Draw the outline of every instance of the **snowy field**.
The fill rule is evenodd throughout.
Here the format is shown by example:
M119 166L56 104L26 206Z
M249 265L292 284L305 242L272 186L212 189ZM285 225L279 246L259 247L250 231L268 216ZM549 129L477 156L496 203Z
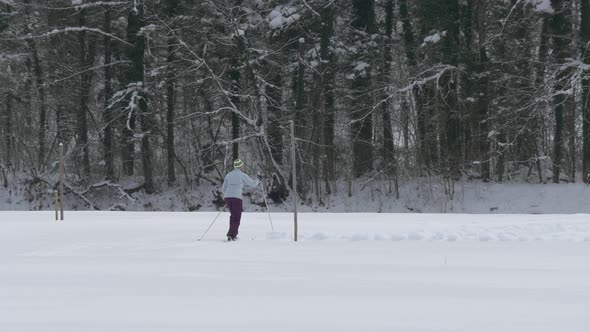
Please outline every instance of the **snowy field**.
M262 332L293 331L320 332L328 331L509 332L553 331L590 332L590 215L439 215L417 214L300 214L300 242L292 243L292 215L273 214L274 233L265 214L244 214L238 243L223 242L229 216L225 212L202 241L197 241L217 213L66 212L65 222L55 222L51 212L0 212L0 331L57 331L61 332L98 331L242 331Z

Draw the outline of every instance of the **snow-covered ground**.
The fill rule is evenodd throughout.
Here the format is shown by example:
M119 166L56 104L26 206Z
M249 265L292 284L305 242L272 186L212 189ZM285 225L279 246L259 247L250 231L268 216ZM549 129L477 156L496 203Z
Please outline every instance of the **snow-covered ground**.
M454 183L452 190L440 179L423 178L400 184L399 199L395 197L392 183L382 182L372 182L366 185L367 180L360 180L352 184L351 189L354 195L348 196L348 184L339 181L332 195L328 197L320 204L314 195L310 195L298 209L304 212L342 212L433 213L539 214L553 214L590 213L590 186L581 183L564 184L486 183L479 181L462 181ZM132 194L132 199L122 196L118 190L108 187L97 189L85 194L85 198L100 210L119 208L129 211L214 211L217 207L212 203L215 199L213 193L219 189L219 185L208 185L204 182L201 186L193 188L168 188L163 184L159 185L160 190L151 196L140 191ZM53 209L54 199L53 191L42 185L30 187L18 183L14 183L7 188L0 186L0 210L16 210L21 211ZM244 209L249 212L265 212L263 192L259 189L249 191L250 196L244 198ZM68 191L65 197L65 205L67 210L94 210L79 197ZM292 200L288 197L285 204L270 201L272 211L292 212ZM138 183L123 185L133 187Z
M66 221L56 223L51 212L0 212L0 331L20 332L121 331L253 331L260 332L293 331L320 332L328 331L505 332L559 331L586 332L590 330L590 215L301 214L299 218L301 242L292 242L292 215L273 214L273 233L266 213L246 213L243 218L239 242L223 242L228 216L225 212L202 241L197 241L217 213L66 212Z

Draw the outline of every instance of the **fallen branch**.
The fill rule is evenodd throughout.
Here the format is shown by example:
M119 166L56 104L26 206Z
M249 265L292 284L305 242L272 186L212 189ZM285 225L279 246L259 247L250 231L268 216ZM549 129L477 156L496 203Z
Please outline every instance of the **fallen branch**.
M74 194L88 205L89 208L95 210L99 210L101 209L97 207L84 196L84 194L77 191L72 188L71 186L64 182L64 188L68 191ZM38 176L36 176L31 181L33 184L41 182L45 183L49 186L55 190L57 190L59 185L59 182L53 184L48 180Z
M130 193L123 189L121 185L110 181L104 181L89 186L82 194L87 194L90 190L97 189L104 187L115 188L118 190L121 195L121 196L118 197L120 198L124 197L135 203L136 199L131 196Z

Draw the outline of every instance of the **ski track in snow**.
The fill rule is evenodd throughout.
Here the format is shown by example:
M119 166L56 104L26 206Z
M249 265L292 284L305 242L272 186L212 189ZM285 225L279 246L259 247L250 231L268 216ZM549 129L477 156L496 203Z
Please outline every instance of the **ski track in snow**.
M590 216L584 215L574 215L567 217L561 215L543 216L513 216L501 215L497 216L481 215L432 215L421 218L417 215L406 217L402 215L390 214L388 218L383 215L369 214L364 217L355 216L351 218L344 215L343 219L353 219L336 224L331 224L332 232L316 232L300 231L299 238L304 241L340 240L357 241L479 241L485 242L494 241L560 241L583 242L590 241ZM370 219L375 216L382 221L382 227L386 229L400 229L396 231L384 232L373 231L355 232L354 229L361 229L366 226L371 229L375 228L370 223ZM270 240L290 240L293 232L268 232L265 239ZM309 223L321 223L321 216L304 214L303 220L308 216L312 219ZM351 230L349 233L338 232L340 227ZM505 220L518 220L518 222L506 224ZM404 223L408 218L417 220L409 223ZM350 227L352 220L356 220L355 227ZM282 215L281 220L289 218ZM432 222L424 221L432 218Z
M555 241L578 242L590 242L590 215L579 214L571 215L492 215L470 214L365 214L355 213L343 214L303 213L299 216L299 240L304 241L425 241L434 242L439 241L456 242L460 241L501 242ZM196 235L204 230L217 213L211 212L200 213L158 212L66 212L65 227L75 227L78 231L91 230L107 223L109 227L125 229L135 226L139 229L166 228L170 226L170 231L179 226L183 229L189 226ZM243 213L241 229L241 239L277 241L290 241L293 237L293 214L283 213L272 213L275 230L271 232L267 213ZM52 214L48 212L0 212L0 219L5 220L13 219L15 215L21 223L30 223L46 226L51 225ZM223 212L205 239L215 237L222 239L227 227L228 212ZM135 223L145 221L141 227Z

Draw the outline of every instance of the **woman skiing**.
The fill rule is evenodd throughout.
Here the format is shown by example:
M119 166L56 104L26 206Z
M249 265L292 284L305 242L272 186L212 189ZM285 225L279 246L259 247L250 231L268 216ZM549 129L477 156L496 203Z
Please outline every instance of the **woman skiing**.
M242 203L242 192L244 186L257 187L260 182L260 174L255 181L246 174L242 172L243 162L239 159L237 159L233 162L234 170L229 173L225 176L222 188L225 205L229 208L231 216L230 217L230 224L227 236L228 241L236 241L241 218L243 204Z

